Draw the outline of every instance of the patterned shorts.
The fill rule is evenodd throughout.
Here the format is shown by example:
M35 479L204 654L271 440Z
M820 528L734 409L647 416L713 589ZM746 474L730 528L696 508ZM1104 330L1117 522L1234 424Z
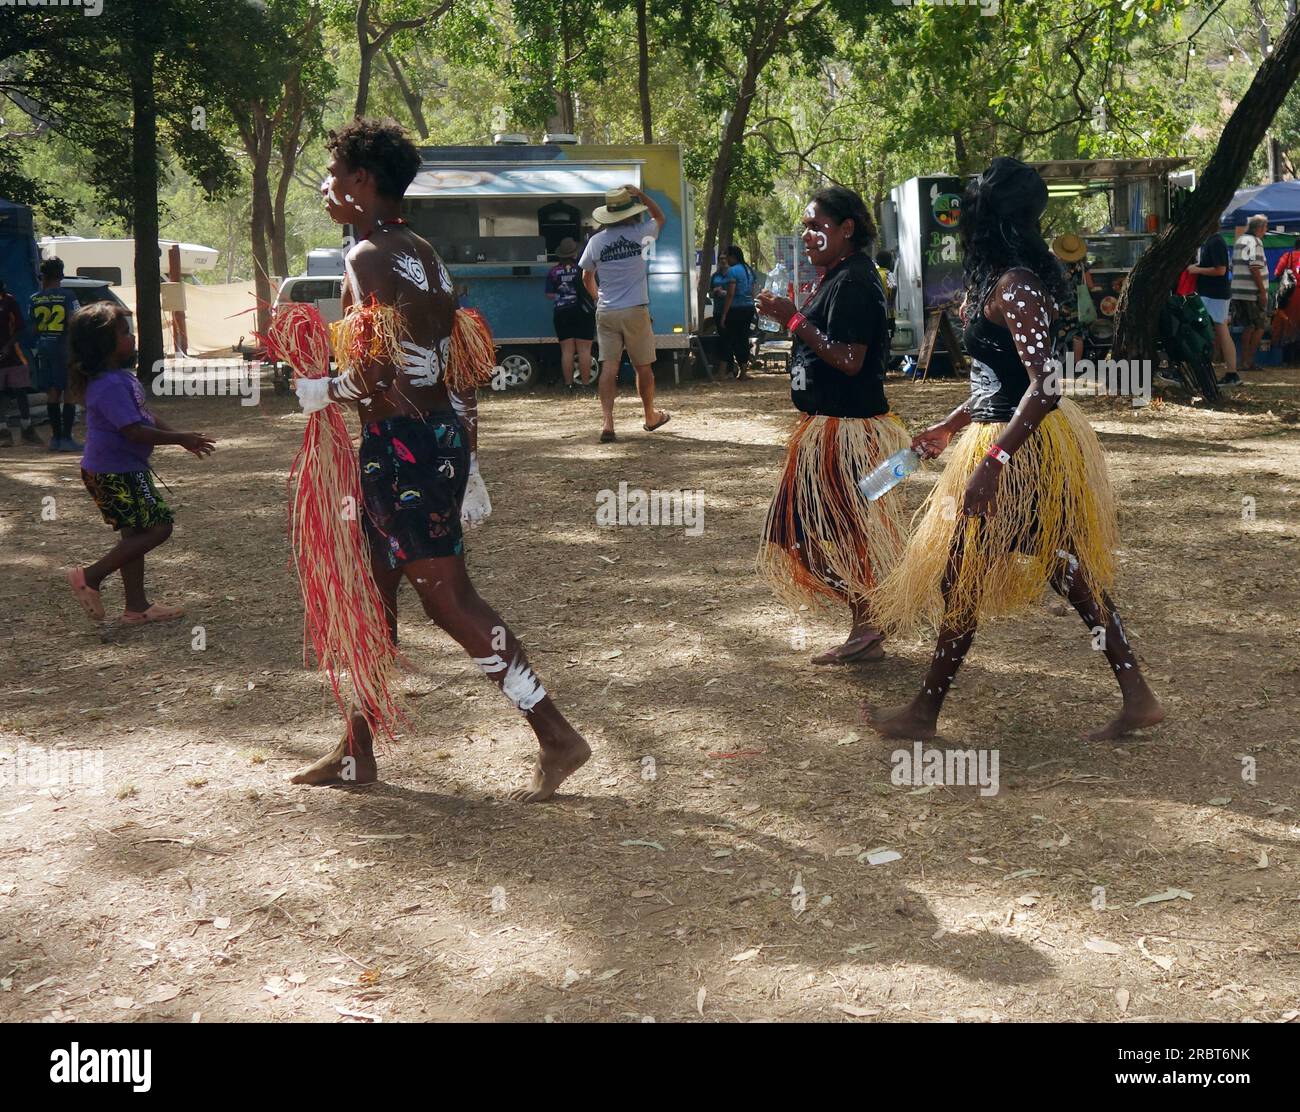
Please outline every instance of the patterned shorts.
M364 425L359 455L365 531L375 560L395 569L413 561L464 555L463 536L460 513L468 479L469 451L467 435L454 411L441 411L420 417L398 416Z
M84 485L93 498L105 521L117 531L125 527L144 529L163 524L172 524L174 520L172 510L161 498L148 471L117 473L93 473L82 469L81 473Z

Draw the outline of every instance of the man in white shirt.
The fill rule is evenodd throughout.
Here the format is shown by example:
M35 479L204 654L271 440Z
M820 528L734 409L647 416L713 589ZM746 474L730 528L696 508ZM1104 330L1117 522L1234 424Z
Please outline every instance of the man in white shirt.
M656 354L650 315L646 259L665 223L663 211L651 197L631 184L606 192L606 204L594 210L593 219L603 227L590 238L579 261L586 288L596 302L596 326L601 364L599 391L603 414L602 443L615 440L613 417L618 369L624 347L635 369L638 392L644 405L644 429L652 433L670 420L669 413L655 409L653 366Z
M1248 220L1245 232L1235 240L1233 251L1233 273L1231 289L1231 310L1232 322L1242 328L1241 371L1255 371L1254 358L1266 328L1267 289L1267 266L1262 239L1268 228L1268 218L1263 215L1255 215Z

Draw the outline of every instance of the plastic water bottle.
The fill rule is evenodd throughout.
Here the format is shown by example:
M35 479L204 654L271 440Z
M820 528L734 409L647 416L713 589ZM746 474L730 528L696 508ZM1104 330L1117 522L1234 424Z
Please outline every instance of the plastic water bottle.
M779 260L769 273L764 284L764 291L783 298L787 296L789 280L787 270ZM759 326L762 330L773 333L779 333L784 324L764 315L759 315Z
M909 447L899 451L880 464L871 472L859 480L858 485L863 495L871 501L877 500L919 468L920 460L918 454Z

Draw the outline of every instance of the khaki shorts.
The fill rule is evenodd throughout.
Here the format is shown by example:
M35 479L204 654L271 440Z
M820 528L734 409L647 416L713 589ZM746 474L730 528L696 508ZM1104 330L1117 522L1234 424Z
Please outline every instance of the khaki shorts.
M1266 327L1265 311L1257 299L1253 298L1249 300L1239 299L1232 299L1231 304L1232 323L1246 330L1258 330Z
M657 356L648 306L644 305L622 309L608 310L598 310L596 316L596 329L601 363L618 362L625 347L634 367L653 364Z

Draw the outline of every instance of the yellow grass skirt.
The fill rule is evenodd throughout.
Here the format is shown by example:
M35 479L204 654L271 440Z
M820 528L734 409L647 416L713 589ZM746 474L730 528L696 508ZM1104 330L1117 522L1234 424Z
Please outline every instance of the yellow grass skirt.
M922 625L967 629L982 619L1012 614L1037 605L1052 574L1069 566L1063 552L1077 558L1076 580L1086 582L1101 605L1102 592L1113 588L1118 532L1114 499L1099 442L1081 408L1064 398L1005 465L996 491L996 514L986 519L967 517L960 512L967 482L1006 424L999 423L972 424L960 433L952 457L913 522L915 529L899 562L873 595L874 616L880 625L891 632L911 631ZM941 585L951 556L960 555L958 572L946 606Z
M895 415L868 418L841 418L803 415L789 440L781 478L767 517L756 571L788 605L864 600L899 559L907 535L899 487L872 503L858 489L856 482L892 454L910 445L909 433Z

